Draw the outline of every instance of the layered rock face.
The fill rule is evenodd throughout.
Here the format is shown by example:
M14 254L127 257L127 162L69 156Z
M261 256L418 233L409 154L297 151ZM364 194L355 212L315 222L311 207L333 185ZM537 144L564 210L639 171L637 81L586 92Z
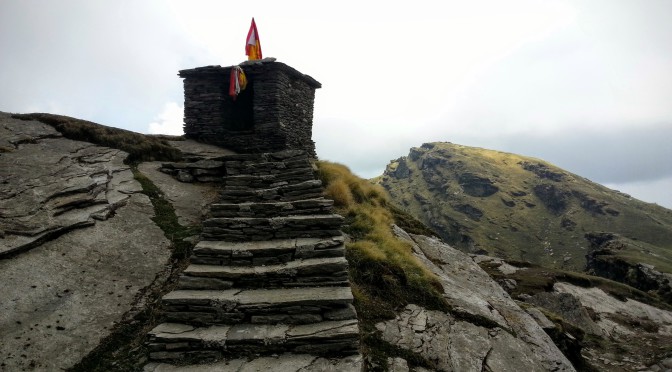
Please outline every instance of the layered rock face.
M321 370L325 368L354 371L361 369L361 358L358 354L358 326L347 275L347 262L344 257L344 239L340 230L343 218L331 212L333 201L322 199L320 182L315 179L311 164L305 152L288 150L280 153L253 155L234 155L221 158L227 173L219 202L211 205L209 218L204 221L201 240L196 246L190 264L181 276L177 288L163 297L166 321L150 332L149 341L151 363L146 366L147 371L173 370L172 364L211 362L199 368L236 372L242 356L248 356L247 366L255 365L276 370L280 364L289 370Z
M108 336L117 323L128 321L146 306L146 287L166 279L167 271L166 265L170 255L169 242L151 219L154 215L153 207L127 165L123 164L126 154L118 150L63 138L51 127L38 122L14 120L8 114L0 113L0 284L0 370L13 371L27 370L50 371L71 368Z
M0 190L0 233L2 237L0 248L0 258L8 257L31 249L68 231L92 225L113 215L118 208L126 204L134 193L141 191L139 184L133 180L133 175L129 167L122 163L127 154L122 151L93 145L89 143L64 139L58 132L48 125L11 119L8 114L1 114L0 119L3 123L0 147L3 148Z
M592 233L585 236L591 243L591 252L586 256L587 260L586 269L589 273L622 282L635 288L645 291L655 293L668 303L672 305L672 274L656 270L655 266L650 264L633 262L620 257L619 251L634 251L640 243L634 240L611 233Z
M557 272L547 269L529 265L509 264L500 259L484 256L474 256L475 260L486 269L515 297L564 351L569 353L578 369L605 371L664 371L672 359L672 314L670 307L653 296L618 283L595 277L561 271Z

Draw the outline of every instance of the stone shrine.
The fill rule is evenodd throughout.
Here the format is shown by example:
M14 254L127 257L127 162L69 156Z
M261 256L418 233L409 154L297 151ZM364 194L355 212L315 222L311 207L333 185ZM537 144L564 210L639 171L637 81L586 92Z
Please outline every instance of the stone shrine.
M261 60L247 61L240 64L247 78L247 87L234 99L228 95L232 67L208 66L179 71L179 76L184 79L185 104L184 113L184 133L187 138L224 147L240 153L258 153L280 151L288 149L300 149L315 157L315 147L312 138L312 124L315 89L320 88L321 84L310 76L301 73L288 65L278 62L273 57Z

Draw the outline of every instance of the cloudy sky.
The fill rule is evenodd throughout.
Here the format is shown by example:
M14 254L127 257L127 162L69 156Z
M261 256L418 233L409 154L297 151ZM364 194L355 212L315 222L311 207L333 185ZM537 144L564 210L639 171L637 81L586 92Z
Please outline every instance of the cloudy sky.
M251 17L257 21L263 52L316 78L324 87L316 92L314 134L319 158L346 164L363 178L381 174L388 161L407 154L410 147L433 141L444 141L511 152L541 158L582 176L672 209L672 0L457 0L400 2L388 1L266 1L228 2L216 0L153 1L121 0L0 0L0 112L54 112L145 133L181 133L183 93L177 70L207 65L234 65L244 60L244 43Z

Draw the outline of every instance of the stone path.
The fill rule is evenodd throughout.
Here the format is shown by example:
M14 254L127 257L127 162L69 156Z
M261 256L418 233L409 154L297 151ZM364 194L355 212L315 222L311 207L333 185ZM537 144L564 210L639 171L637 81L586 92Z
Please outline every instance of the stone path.
M307 155L299 151L289 150L273 154L231 155L219 158L225 164L226 174L220 202L211 205L209 218L204 221L201 241L196 245L188 267L181 276L177 288L162 298L166 322L153 329L149 335L150 363L145 367L145 371L226 371L269 370L297 371L322 370L361 371L362 360L358 352L358 325L347 275L347 262L344 257L344 239L340 230L344 218L332 213L333 201L322 198L321 182L317 180Z

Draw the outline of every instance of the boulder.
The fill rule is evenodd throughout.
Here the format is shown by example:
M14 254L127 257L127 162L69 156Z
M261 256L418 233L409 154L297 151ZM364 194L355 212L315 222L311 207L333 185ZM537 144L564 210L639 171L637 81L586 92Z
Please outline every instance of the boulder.
M425 266L437 276L444 289L444 297L453 310L449 313L426 309L416 305L408 305L392 320L378 323L376 327L384 341L421 357L436 370L449 371L485 370L500 371L542 370L573 371L574 367L532 317L518 306L500 286L468 255L434 238L407 233L395 226L397 236L411 243L414 254Z

